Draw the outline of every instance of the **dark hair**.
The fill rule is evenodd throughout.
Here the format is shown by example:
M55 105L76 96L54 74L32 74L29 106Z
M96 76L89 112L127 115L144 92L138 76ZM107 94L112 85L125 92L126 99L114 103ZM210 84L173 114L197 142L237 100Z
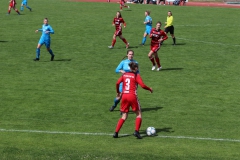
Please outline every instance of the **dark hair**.
M147 12L148 15L150 15L150 11L148 10L144 11Z
M138 64L134 62L130 62L129 65L129 66L131 70L136 70L134 69L138 68Z
M129 52L133 52L134 55L134 51L132 50L127 50L127 55L122 58L122 60L126 58Z
M171 11L167 11L171 13L172 16L172 12Z
M161 25L163 24L159 21L155 24L159 24L158 23Z
M119 18L122 18L121 12L119 11L116 12L119 13Z

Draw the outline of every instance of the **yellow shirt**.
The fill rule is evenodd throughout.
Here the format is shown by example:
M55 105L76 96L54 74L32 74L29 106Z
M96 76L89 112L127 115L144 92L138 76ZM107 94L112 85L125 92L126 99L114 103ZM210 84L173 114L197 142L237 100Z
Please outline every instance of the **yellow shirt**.
M167 23L165 27L168 27L173 25L173 16L171 16L169 17L168 15L167 19Z

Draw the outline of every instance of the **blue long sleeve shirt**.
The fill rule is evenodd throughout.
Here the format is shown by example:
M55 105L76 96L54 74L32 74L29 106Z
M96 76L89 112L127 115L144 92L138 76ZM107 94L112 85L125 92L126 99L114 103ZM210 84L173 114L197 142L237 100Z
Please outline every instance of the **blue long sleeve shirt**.
M50 34L54 34L54 31L50 25L48 23L47 25L43 24L42 29L38 29L38 31L42 32L41 38L39 39L44 40L50 40ZM49 31L47 34L46 31Z

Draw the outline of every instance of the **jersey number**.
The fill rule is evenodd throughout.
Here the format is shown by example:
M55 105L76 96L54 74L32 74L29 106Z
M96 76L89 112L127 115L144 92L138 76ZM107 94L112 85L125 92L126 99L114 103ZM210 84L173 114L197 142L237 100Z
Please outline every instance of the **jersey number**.
M126 85L125 83L125 90L128 91L129 91L130 87L130 79L128 77L125 81Z

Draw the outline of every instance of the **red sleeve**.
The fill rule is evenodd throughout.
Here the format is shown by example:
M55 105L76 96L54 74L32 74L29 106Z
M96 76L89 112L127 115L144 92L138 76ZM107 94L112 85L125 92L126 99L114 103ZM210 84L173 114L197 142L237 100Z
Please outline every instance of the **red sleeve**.
M115 17L112 22L112 24L115 24Z
M144 89L151 91L151 88L145 85L144 82L143 82L141 77L140 74L137 74L136 77L136 82Z
M123 23L124 27L126 27L126 23L122 17L121 19L121 23Z
M163 30L162 32L163 38L161 39L165 40L169 38L168 37L167 35Z
M120 83L123 81L123 77L121 76L116 83L116 89L117 93L120 93L119 88Z

